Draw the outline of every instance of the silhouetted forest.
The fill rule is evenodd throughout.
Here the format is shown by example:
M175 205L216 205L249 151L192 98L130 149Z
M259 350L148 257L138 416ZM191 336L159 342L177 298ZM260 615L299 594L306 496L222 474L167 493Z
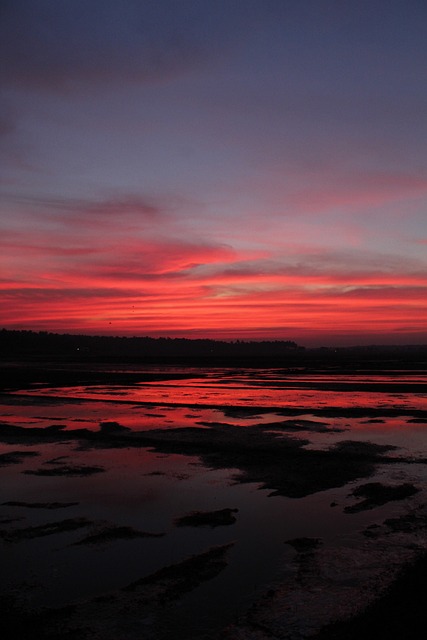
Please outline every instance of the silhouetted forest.
M1 353L11 356L26 355L52 355L57 357L74 355L138 357L138 358L191 357L221 357L244 356L252 357L261 356L271 357L303 349L292 341L238 341L229 342L206 339L132 337L91 336L85 335L56 334L44 331L37 332L25 330L11 330L1 329L0 334L0 343Z
M372 370L393 369L403 368L407 369L424 370L427 365L427 345L389 346L373 345L369 346L305 348L290 340L282 341L220 341L209 339L93 336L50 333L45 331L14 330L0 329L0 358L4 361L45 361L90 363L95 362L133 362L139 364L165 363L201 366L277 366L305 368L332 367L337 370L341 368L355 370L361 367Z

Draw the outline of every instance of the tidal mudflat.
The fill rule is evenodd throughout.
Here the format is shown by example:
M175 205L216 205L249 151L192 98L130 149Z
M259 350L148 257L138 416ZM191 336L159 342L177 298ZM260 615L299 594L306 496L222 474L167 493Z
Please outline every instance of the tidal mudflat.
M0 430L0 607L3 621L11 623L9 638L115 640L220 638L252 640L351 637L341 624L367 610L376 602L386 602L391 589L402 583L424 561L427 538L427 376L423 370L353 371L181 367L27 365L10 364L4 367Z

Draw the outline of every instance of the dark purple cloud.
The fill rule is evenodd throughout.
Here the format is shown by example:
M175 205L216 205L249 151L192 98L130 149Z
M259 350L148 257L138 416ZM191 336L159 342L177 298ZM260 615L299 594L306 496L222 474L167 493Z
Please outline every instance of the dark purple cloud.
M10 85L51 89L65 89L87 83L100 84L112 82L151 82L165 79L197 66L207 58L221 54L234 38L237 30L255 15L257 3L252 0L244 2L226 2L222 0L210 3L185 0L161 0L157 2L134 0L36 0L7 1L2 4L0 34L2 65L1 80Z

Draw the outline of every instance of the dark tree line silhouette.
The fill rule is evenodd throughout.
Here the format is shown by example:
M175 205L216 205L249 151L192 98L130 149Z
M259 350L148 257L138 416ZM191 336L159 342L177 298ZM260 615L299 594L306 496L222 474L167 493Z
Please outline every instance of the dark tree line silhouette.
M139 363L163 363L196 365L252 366L332 367L336 369L357 370L361 368L373 370L408 368L422 370L427 369L427 345L370 345L362 346L305 348L290 340L254 341L236 340L231 342L207 339L97 336L52 333L45 331L0 329L0 361L31 360L78 361L82 362L123 361Z
M238 340L230 342L206 339L132 337L93 336L51 333L46 331L13 330L1 329L0 334L0 347L2 354L15 355L54 355L59 357L73 355L114 356L150 358L162 357L239 357L243 356L252 357L263 356L274 357L294 351L304 349L292 341L246 341Z

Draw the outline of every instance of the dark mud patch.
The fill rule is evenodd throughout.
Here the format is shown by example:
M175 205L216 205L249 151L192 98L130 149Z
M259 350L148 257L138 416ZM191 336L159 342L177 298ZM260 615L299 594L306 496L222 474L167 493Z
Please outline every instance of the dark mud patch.
M427 422L427 411L420 409L398 409L391 407L362 407L325 406L323 407L311 407L309 412L314 416L326 418L354 418L379 419L401 417L406 416L420 418ZM300 408L285 408L276 409L271 408L270 411L284 416L297 415L303 413L308 413ZM351 392L352 388L347 390Z
M143 414L148 417L165 418L167 417L167 415L163 413L147 412ZM139 409L139 406L135 407L135 408ZM188 417L190 416L185 416Z
M192 477L190 476L192 475L185 473L174 473L170 476L178 480L182 481L187 480Z
M105 435L121 433L131 431L130 428L124 426L117 422L113 421L105 421L100 423L100 432Z
M49 468L42 468L35 470L26 470L21 473L30 475L43 476L58 476L73 477L80 476L80 477L93 475L99 473L104 472L105 468L98 466L83 465L79 466L64 465L59 467Z
M156 470L142 474L144 476L165 476L167 475L166 472L161 471L157 471Z
M42 525L33 526L10 530L0 530L0 538L8 542L19 542L26 540L73 531L93 525L93 522L85 518L79 518L65 519L65 520L47 523Z
M0 426L0 441L3 442L13 444L37 444L47 442L55 442L58 440L62 440L67 438L69 434L68 432L64 433L63 432L66 427L65 425L53 425L46 427L22 427L6 423L2 423Z
M202 463L211 468L236 469L235 480L244 483L251 482L258 483L264 488L271 490L270 495L283 495L289 497L303 497L315 492L344 485L353 480L371 475L379 463L393 463L400 459L388 457L383 455L395 447L364 442L347 441L339 443L330 449L320 451L302 448L308 441L284 435L277 436L256 427L227 427L226 429L216 428L204 429L190 428L173 431L169 430L150 432L149 437L155 450L165 452L175 452L200 456Z
M61 463L65 460L66 460L70 457L65 455L63 456L59 456L48 460L43 463L45 465L52 465L56 464Z
M377 523L368 526L362 533L369 538L377 539L385 535L396 534L400 534L412 536L414 534L418 537L420 534L424 536L427 530L427 504L422 504L406 513L394 518L387 518L381 525Z
M286 544L292 546L297 553L295 560L296 569L295 582L302 588L312 588L316 583L319 570L316 553L322 543L321 539L317 538L301 537L286 541Z
M348 506L344 508L344 512L349 513L355 513L381 506L391 501L403 500L410 497L420 491L412 483L406 483L392 486L383 484L378 482L373 482L362 485L353 490L351 495L357 498L364 498L361 501L353 505Z
M297 553L313 553L321 544L321 540L318 538L301 537L299 538L291 539L286 541L286 543L294 548Z
M34 395L27 393L21 394L14 391L11 393L5 392L0 392L0 402L10 405L19 406L25 406L37 404L39 406L60 406L64 405L64 399L56 396ZM81 404L82 400L78 398L67 398L67 403L70 402L74 404ZM35 387L25 385L20 389L28 389L32 388L32 390L36 391Z
M226 417L239 418L249 418L251 419L264 414L268 413L272 413L276 412L277 408L273 407L269 408L253 407L238 407L227 406L223 407L216 407L221 410Z
M393 532L397 532L410 533L424 531L427 529L427 511L425 505L409 513L396 518L389 518L384 521L384 525Z
M268 423L264 423L257 425L259 428L267 430L282 430L291 432L296 431L300 431L322 433L327 433L331 432L338 433L346 430L343 428L332 427L326 422L307 420L300 419L302 420L287 420Z
M212 469L236 469L235 478L237 482L254 482L271 491L271 495L282 495L290 497L303 497L315 492L344 485L351 481L370 476L378 464L408 461L404 458L388 457L384 454L396 447L362 442L344 441L327 450L304 449L310 441L292 434L270 432L263 424L244 427L212 423L209 428L186 427L179 429L158 429L142 432L115 430L108 432L81 429L70 432L50 434L46 429L13 427L9 432L13 438L26 442L78 440L80 449L120 447L149 447L160 454L176 453L200 457L201 463ZM100 467L79 467L63 465L52 469L41 469L27 473L46 476L65 475L89 475L105 470Z
M41 455L37 452L33 451L13 451L1 454L0 455L0 466L4 466L9 465L22 463L24 461L29 458Z
M375 538L389 534L424 534L427 529L427 504L421 504L407 512L393 518L385 519L382 525L375 523L367 527L363 532L365 536Z
M143 437L146 443L163 452L188 452L193 451L203 453L217 450L226 453L238 454L238 452L260 452L272 450L274 444L282 450L297 451L305 444L309 444L307 440L291 437L279 439L271 434L265 433L258 426L244 427L237 426L230 424L224 425L220 423L210 423L210 428L202 429L195 427L185 427L178 430L174 429L154 430L145 433Z
M140 538L154 538L163 537L166 533L156 533L141 531L128 526L108 525L74 543L72 546L85 545L104 545L104 544L120 540L130 540Z
M238 508L225 508L220 510L210 511L194 511L178 518L174 521L176 526L181 527L191 526L192 527L202 527L206 526L214 528L218 526L225 526L233 524L236 522L236 517L233 515L238 512Z
M88 600L76 602L61 608L46 608L40 611L32 611L26 603L18 602L9 594L0 597L0 613L3 623L10 622L14 633L7 640L95 640L116 640L123 637L127 640L158 639L188 640L202 635L194 626L193 616L182 616L181 603L183 596L199 587L203 583L213 579L227 567L227 555L233 543L217 547L212 547L203 553L189 557L181 562L167 566L118 590L107 592ZM14 618L18 617L15 625Z
M225 422L215 421L205 421L201 420L203 421L197 421L196 424L200 426L211 428L229 428L229 427L233 428L237 427L237 425Z
M54 434L62 431L66 429L68 425L64 424L53 424L46 426L43 430L48 433L52 433Z
M202 583L215 577L227 566L226 553L235 543L231 543L222 546L214 547L201 554L193 556L178 564L167 566L148 576L133 582L122 590L128 592L143 589L148 589L150 599L163 603L177 599L184 594L195 589Z
M337 443L330 449L330 453L342 453L345 455L359 455L363 456L378 455L382 455L397 448L392 445L381 445L369 442L348 440Z
M1 503L2 506L17 507L22 507L36 509L46 509L53 510L67 508L79 505L79 502L34 502L12 501L9 501Z
M404 568L395 580L382 596L365 609L362 613L342 622L336 622L326 627L313 637L313 640L375 640L386 638L390 640L399 640L406 638L413 640L423 637L427 624L427 614L425 590L425 577L427 573L427 554L424 554Z

